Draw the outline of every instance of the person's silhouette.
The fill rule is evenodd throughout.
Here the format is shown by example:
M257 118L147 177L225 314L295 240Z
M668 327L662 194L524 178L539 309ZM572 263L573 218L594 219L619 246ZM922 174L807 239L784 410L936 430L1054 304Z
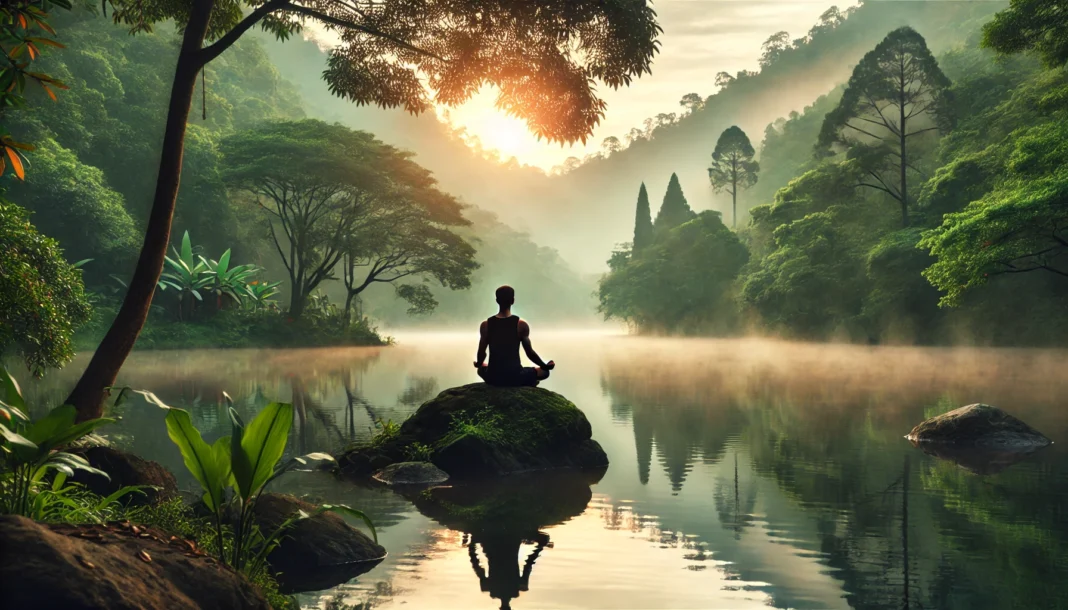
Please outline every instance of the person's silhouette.
M527 322L511 314L511 307L514 303L515 295L514 289L509 286L502 286L496 290L496 300L499 306L499 312L482 323L480 327L480 339L475 364L479 376L490 385L503 386L537 386L540 381L546 379L555 365L554 361L544 362L533 349L530 338L530 328ZM520 360L519 349L521 344L527 356L538 367L523 367ZM488 347L489 353L489 364L485 364Z
M519 536L507 536L482 538L478 536L472 536L467 545L472 567L479 579L481 591L490 593L491 598L501 600L501 610L510 610L510 601L529 589L529 580L534 563L542 551L549 544L549 535L537 531L528 541ZM517 563L521 544L529 541L537 546L527 558L520 573ZM480 543L485 554L488 565L488 574L479 561L476 548Z

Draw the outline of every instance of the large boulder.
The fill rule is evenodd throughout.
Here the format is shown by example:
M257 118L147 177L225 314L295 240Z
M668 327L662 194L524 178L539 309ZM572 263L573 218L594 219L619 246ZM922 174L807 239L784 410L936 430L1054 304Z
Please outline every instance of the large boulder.
M296 522L286 533L280 545L269 554L267 560L278 581L281 592L286 594L327 589L346 582L372 569L386 557L386 550L360 531L350 526L337 514L323 513ZM260 496L255 507L256 523L266 535L273 532L300 509L311 515L318 507L292 496L266 492Z
M367 477L393 463L408 461L412 455L422 455L452 478L472 478L560 468L586 469L603 467L608 464L607 455L592 436L590 423L582 412L563 396L541 388L501 388L479 383L446 390L424 404L400 426L399 431L390 438L375 438L371 443L348 450L337 459L342 472L353 477Z
M72 480L86 486L90 491L105 497L126 486L145 486L141 493L132 493L125 496L122 501L128 505L153 505L178 496L179 492L175 477L161 464L109 446L93 446L89 448L74 450L87 460L90 465L108 474L109 478L77 470Z
M387 485L394 486L421 486L437 484L447 481L449 475L429 462L401 462L390 465L374 474L372 478Z
M184 540L174 540L157 530L132 526L102 525L79 526L63 525L45 526L20 516L0 516L0 580L3 584L3 605L10 608L52 608L74 610L270 610L270 605L258 589L242 576L223 566Z
M1049 445L1051 441L1029 425L997 408L986 404L972 404L931 418L914 427L907 438L915 444L926 443L943 443L981 447L1016 448L1037 448Z

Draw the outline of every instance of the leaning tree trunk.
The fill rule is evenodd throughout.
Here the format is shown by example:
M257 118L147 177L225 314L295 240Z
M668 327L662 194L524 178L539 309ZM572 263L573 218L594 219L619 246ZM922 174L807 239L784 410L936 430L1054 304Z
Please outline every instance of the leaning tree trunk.
M153 296L162 271L166 250L170 240L172 222L180 181L187 119L189 115L198 71L203 67L199 52L203 44L214 0L193 0L189 21L183 36L169 103L156 188L144 240L135 270L119 312L66 402L76 407L79 422L101 416L108 387L113 385L120 369L131 351L146 321Z

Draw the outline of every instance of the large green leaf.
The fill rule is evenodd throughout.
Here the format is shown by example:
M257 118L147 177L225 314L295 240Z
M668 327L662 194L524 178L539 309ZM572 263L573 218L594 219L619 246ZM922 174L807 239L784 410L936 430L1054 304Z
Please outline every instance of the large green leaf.
M25 463L34 461L39 452L39 447L34 443L28 439L4 426L0 426L0 434L3 438L7 449L10 450L14 458L17 463Z
M248 497L247 486L253 478L251 462L241 446L246 426L241 417L231 405L228 409L231 424L231 457L230 461L234 483L239 493L243 498Z
M348 515L361 520L369 529L376 544L378 543L377 532L370 518L363 512L345 505L337 505L325 504L319 506L311 516L327 512L331 512L344 515Z
M218 511L222 504L224 491L229 477L229 458L223 465L218 458L219 452L205 442L197 429L193 426L188 412L171 407L166 417L167 434L179 449L188 470L201 485L205 492L205 502L211 510ZM230 438L224 437L228 445Z
M238 471L234 473L238 489L243 499L247 499L260 490L272 476L276 465L283 455L292 423L293 411L292 405L284 403L271 403L260 412L245 429L241 444L243 459L248 459L248 470L241 473L244 478L238 478Z
M63 405L53 409L44 417L35 422L24 431L24 436L38 445L46 445L49 440L72 427L77 416L77 409L72 405Z
M8 372L3 366L0 366L0 402L26 413L26 405L22 397L21 391L17 382Z

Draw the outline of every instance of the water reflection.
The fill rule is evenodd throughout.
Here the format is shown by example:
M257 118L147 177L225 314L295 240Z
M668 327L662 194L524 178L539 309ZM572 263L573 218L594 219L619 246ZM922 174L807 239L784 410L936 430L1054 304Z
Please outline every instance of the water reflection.
M410 498L321 476L285 477L282 488L315 501L356 505L372 516L391 555L375 570L333 590L299 597L306 608L495 608L504 603L515 608L909 608L986 609L1068 607L1068 457L1064 441L1068 432L1068 353L1051 351L879 348L750 341L686 341L588 337L547 339L543 348L562 364L547 387L568 397L585 410L612 464L598 481L520 482L495 488L452 488ZM227 432L224 390L247 419L270 400L293 400L298 407L290 451L331 450L368 436L378 419L400 421L436 391L471 381L470 341L430 337L404 342L390 349L138 353L124 370L120 382L153 390L166 401L189 409L209 440ZM903 438L911 427L933 413L976 401L1001 406L1059 443L1031 455L926 455ZM166 440L160 411L130 404L111 434L127 447L182 472L180 458ZM63 397L78 366L26 388L40 397Z

